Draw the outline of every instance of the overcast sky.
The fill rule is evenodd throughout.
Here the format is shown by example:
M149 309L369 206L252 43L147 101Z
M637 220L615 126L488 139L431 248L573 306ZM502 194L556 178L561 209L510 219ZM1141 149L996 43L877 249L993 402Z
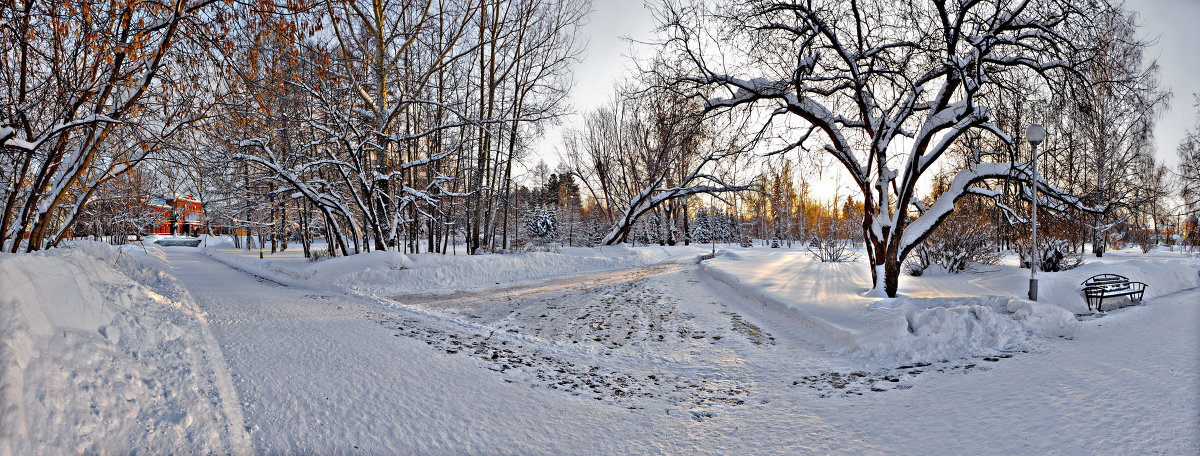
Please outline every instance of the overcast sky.
M588 23L581 31L588 45L573 72L576 84L571 93L571 102L577 114L564 119L563 127L577 125L580 114L593 109L612 97L613 87L623 76L634 70L627 56L631 54L631 45L625 38L644 40L652 35L654 24L649 10L645 8L643 0L592 0L592 9ZM559 133L560 128L550 128L537 149L539 155L553 168L558 162L557 153L561 140ZM527 166L534 166L537 160Z
M1143 23L1142 36L1157 42L1148 50L1147 58L1157 58L1161 66L1164 88L1174 91L1171 108L1158 123L1156 130L1159 157L1169 164L1176 164L1176 147L1195 115L1192 93L1200 92L1200 0L1127 0L1127 6L1140 14ZM621 38L626 37L643 40L651 36L654 23L642 0L594 0L589 24L582 30L589 44L575 71L576 85L572 93L572 102L577 112L586 112L611 98L613 85L632 69L627 57L630 53L630 43ZM558 162L554 152L560 140L556 132L550 132L539 149L551 167ZM566 124L573 124L576 120L568 119Z
M1200 0L1129 0L1127 6L1141 14L1143 36L1157 41L1150 49L1147 57L1158 59L1162 70L1163 86L1174 93L1171 108L1156 126L1156 137L1159 157L1171 164L1177 163L1176 148L1187 128L1191 125L1197 110L1192 94L1200 92Z

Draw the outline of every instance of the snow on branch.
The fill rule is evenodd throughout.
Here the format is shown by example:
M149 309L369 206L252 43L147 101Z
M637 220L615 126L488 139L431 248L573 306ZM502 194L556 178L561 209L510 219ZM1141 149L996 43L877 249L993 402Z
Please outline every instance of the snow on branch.
M956 202L967 195L975 195L993 198L998 198L1002 195L995 190L972 185L986 179L1000 179L1019 182L1029 182L1032 177L1032 168L1026 163L981 163L974 169L958 171L951 183L949 189L942 193L930 207L909 223L901 240L898 259L902 258L932 232L938 224L952 213ZM1088 213L1103 213L1109 209L1108 203L1097 206L1087 206L1077 197L1053 185L1039 175L1036 183L1041 196L1038 200L1040 207L1053 211L1061 211L1073 209ZM1021 196L1027 199L1033 198L1029 187L1025 186ZM1004 211L1015 216L1015 211L1005 206Z

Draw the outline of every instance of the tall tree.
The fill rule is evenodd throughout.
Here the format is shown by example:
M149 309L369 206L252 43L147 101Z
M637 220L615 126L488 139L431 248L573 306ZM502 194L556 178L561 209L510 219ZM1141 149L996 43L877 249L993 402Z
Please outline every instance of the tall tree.
M237 127L217 130L256 174L249 180L266 184L270 198L298 197L321 214L344 253L375 249L420 251L419 237L427 236L427 248L434 251L444 245L449 229L466 228L469 253L495 242L499 225L508 226L505 188L511 179L511 164L530 137L540 131L537 125L560 114L568 85L567 70L579 47L576 38L587 4L579 0L521 0L481 2L477 0L331 0L253 10L233 40L236 51L226 56L232 79L227 121Z
M895 296L903 260L953 211L955 202L970 194L995 197L1001 192L974 184L991 179L1028 180L1031 169L1010 151L998 160L958 172L949 189L929 208L920 208L917 182L968 132L977 131L1010 145L1016 143L1012 135L993 124L983 94L1007 89L999 82L1005 77L1035 81L1040 91L1054 90L1053 81L1067 74L1078 75L1086 46L1073 31L1093 26L1090 17L1106 4L1099 2L1005 0L958 2L936 0L912 2L815 0L800 2L752 0L711 13L702 5L688 7L669 5L660 12L667 34L664 67L690 76L676 79L674 89L704 99L704 109L760 119L764 129L775 127L791 131L783 148L811 150L832 156L848 173L864 204L861 228L871 267L874 294ZM1023 192L1026 197L1050 197L1063 205L1092 210L1043 179Z
M1159 65L1155 62L1145 63L1143 55L1147 44L1138 38L1136 17L1118 5L1100 5L1091 15L1092 22L1077 33L1086 43L1095 43L1087 52L1088 58L1077 67L1087 79L1083 84L1072 84L1063 126L1074 141L1073 147L1083 153L1079 160L1064 165L1083 169L1083 200L1097 206L1104 205L1104 210L1094 215L1090 230L1093 253L1101 257L1107 248L1109 228L1129 217L1132 212L1120 210L1124 207L1139 207L1149 203L1145 196L1153 193L1144 186L1153 174L1153 128L1158 117L1167 106L1170 94L1159 88Z
M69 230L97 188L136 167L175 133L199 119L205 101L188 96L203 89L194 73L204 40L225 19L221 10L208 7L217 0L139 1L23 1L0 1L0 83L5 87L0 96L0 169L6 170L0 177L0 239L10 243L7 249L33 251L57 244Z
M628 89L611 103L587 115L582 129L569 131L567 135L566 160L605 210L612 222L610 231L600 242L608 245L625 242L638 219L673 201L684 201L692 195L734 192L750 189L749 185L730 184L716 174L715 167L720 161L743 151L735 142L722 142L729 137L716 134L713 125L689 101L671 92L654 87L641 90Z
M1178 173L1180 180L1180 194L1185 211L1193 215L1200 212L1200 94L1193 94L1193 106L1197 109L1193 126L1186 131L1177 148L1177 152L1179 160Z

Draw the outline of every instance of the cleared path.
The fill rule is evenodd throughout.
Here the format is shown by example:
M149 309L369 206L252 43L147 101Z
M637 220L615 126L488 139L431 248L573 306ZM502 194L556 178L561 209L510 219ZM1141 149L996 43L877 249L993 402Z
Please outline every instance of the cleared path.
M168 260L204 310L228 363L256 453L289 453L320 454L358 452L372 454L405 452L434 453L475 453L510 452L523 447L549 452L574 452L570 435L604 435L608 430L595 423L621 423L630 417L623 410L575 398L567 408L558 394L505 382L470 358L437 352L415 339L400 337L366 316L376 309L370 304L351 298L280 286L233 269L193 251L169 249ZM631 450L619 441L612 441L610 451Z

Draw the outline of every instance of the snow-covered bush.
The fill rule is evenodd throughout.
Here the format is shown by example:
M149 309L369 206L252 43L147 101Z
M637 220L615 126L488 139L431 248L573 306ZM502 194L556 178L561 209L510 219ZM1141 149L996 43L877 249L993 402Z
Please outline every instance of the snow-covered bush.
M557 233L557 215L553 209L542 207L537 207L526 212L524 222L524 227L527 233L532 237L542 240L552 237Z
M951 273L964 272L971 263L988 264L996 264L1003 257L992 241L992 229L985 219L969 214L953 215L909 255L913 261L906 263L910 274L918 277L930 264L937 264Z
M860 240L854 228L854 222L849 219L834 219L817 226L813 237L808 244L808 251L822 262L839 262L850 261L856 258L857 248Z
M1043 271L1052 272L1064 271L1073 269L1083 264L1083 259L1082 255L1073 251L1068 241L1057 239L1039 239L1038 245L1039 249L1039 269ZM1018 243L1018 252L1020 259L1020 267L1029 268L1032 261L1028 241Z
M707 208L700 208L692 222L692 226L691 237L692 241L699 243L708 243L716 241L727 241L732 235L728 216L715 211L710 212Z
M1139 242L1139 247L1143 253L1148 253L1156 247L1156 243L1150 242L1148 238L1146 241Z
M1143 253L1147 253L1153 249L1156 244L1152 230L1145 229L1134 226L1129 228L1123 233L1122 238L1126 241L1139 247Z
M919 248L914 250L906 260L905 265L906 272L910 275L916 277L920 276L931 266L932 262L927 250L922 248Z
M815 256L822 262L838 262L851 261L857 258L856 249L858 242L857 240L837 237L817 237L809 247L809 252Z

